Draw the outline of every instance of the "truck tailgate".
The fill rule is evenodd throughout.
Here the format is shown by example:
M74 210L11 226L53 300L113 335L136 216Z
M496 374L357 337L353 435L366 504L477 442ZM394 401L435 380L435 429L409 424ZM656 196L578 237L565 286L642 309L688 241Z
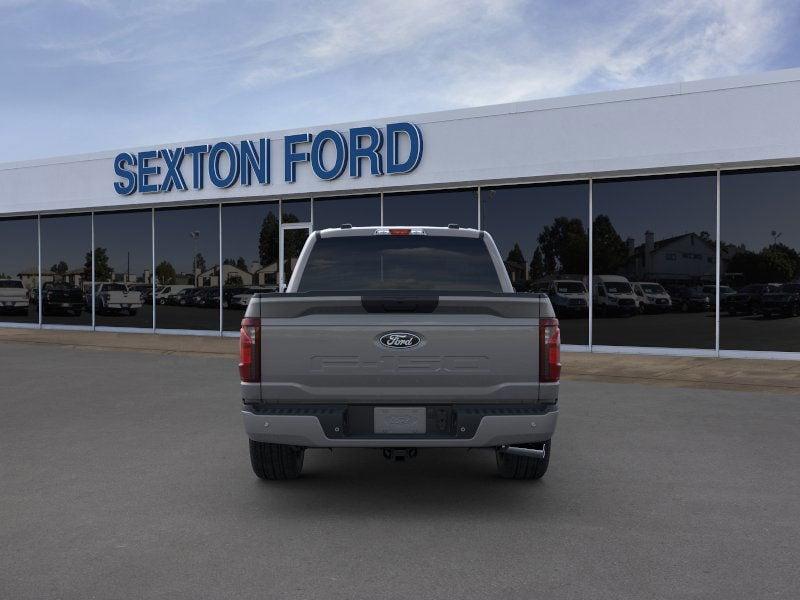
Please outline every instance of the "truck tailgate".
M260 398L262 402L401 404L468 403L485 404L537 402L539 396L539 317L552 316L548 302L533 294L502 294L405 298L285 295L254 298L246 316L261 318L261 371ZM390 333L412 334L418 342L411 347L386 347L380 339Z

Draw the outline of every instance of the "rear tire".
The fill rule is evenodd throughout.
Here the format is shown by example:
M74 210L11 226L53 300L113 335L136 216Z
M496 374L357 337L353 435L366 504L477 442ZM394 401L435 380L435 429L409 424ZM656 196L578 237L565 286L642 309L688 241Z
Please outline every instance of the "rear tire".
M549 463L551 451L551 439L540 443L518 445L522 447L541 449L545 449L545 457L541 459L537 458L532 458L508 454L504 452L496 451L496 457L498 472L501 477L506 479L529 480L539 479L546 473Z
M250 455L252 468L256 476L265 480L282 480L295 479L299 477L303 468L305 447L259 442L249 440Z

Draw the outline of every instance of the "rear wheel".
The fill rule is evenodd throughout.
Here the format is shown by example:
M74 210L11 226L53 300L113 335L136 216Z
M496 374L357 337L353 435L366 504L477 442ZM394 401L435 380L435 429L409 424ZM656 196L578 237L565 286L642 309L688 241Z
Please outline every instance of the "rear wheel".
M532 448L545 450L545 457L540 459L513 455L497 450L496 457L498 472L501 477L507 479L523 479L532 480L541 478L546 472L549 464L551 449L551 439L540 443L517 445L520 447Z
M300 476L304 461L305 447L259 442L249 440L250 455L252 468L257 477L266 480L280 480L295 479Z

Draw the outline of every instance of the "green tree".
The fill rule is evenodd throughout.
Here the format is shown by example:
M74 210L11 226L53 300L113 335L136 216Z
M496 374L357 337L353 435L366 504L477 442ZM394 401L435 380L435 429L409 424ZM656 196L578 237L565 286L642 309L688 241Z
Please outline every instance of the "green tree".
M156 266L155 274L156 274L157 283L163 285L173 284L177 274L175 268L167 261L163 261Z
M593 241L594 245L593 254L593 263L594 271L599 274L616 274L624 267L628 259L628 250L625 242L616 231L608 216L600 214L594 219L593 228Z
M62 260L52 266L50 269L53 273L60 275L64 275L69 269L69 268L66 262Z
M727 274L742 274L742 283L763 283L792 281L800 276L800 253L782 243L769 245L758 253L745 250L737 252L727 264Z
M248 266L246 261L244 257L240 256L239 256L235 264L236 267L244 271L248 271Z
M543 254L540 246L537 246L533 253L529 268L529 277L532 282L540 279L545 276L547 272L545 266Z
M524 263L525 261L524 256L518 243L515 243L513 248L509 252L506 259L507 262Z
M202 272L206 271L206 262L202 254L198 252L194 259L194 268L198 270L202 273Z
M792 280L795 272L795 267L789 255L773 246L766 248L760 253L760 280L765 283L772 282L786 282Z
M581 220L577 218L559 217L549 226L545 226L538 237L538 242L542 252L545 272L549 274L558 273L565 273L582 274L588 272L588 235Z
M262 223L259 235L259 260L262 266L266 266L273 263L277 262L278 258L279 231L277 218L271 211Z
M225 285L233 287L243 287L244 283L241 276L237 274L230 274L227 278Z
M104 281L113 281L114 270L109 265L109 259L106 248L98 247L95 250L95 281L105 282ZM83 281L91 281L92 271L92 257L91 252L86 252L85 259L83 277Z

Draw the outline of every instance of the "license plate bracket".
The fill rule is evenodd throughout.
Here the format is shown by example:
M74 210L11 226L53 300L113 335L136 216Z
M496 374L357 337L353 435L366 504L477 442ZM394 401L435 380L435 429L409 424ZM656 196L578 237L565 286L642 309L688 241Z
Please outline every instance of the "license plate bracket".
M426 434L427 411L426 407L394 407L374 407L373 418L374 416L374 434Z

